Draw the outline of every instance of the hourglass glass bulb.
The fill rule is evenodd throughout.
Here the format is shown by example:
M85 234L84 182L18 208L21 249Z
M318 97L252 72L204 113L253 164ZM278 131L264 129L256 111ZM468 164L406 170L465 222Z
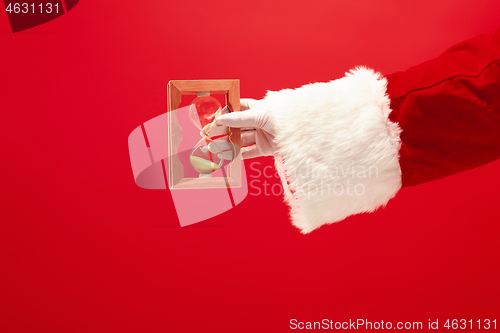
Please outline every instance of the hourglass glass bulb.
M204 96L199 96L193 100L190 108L189 109L189 117L196 126L202 129L207 125L211 123L215 118L215 114L217 110L221 109L221 105L219 101L215 98L209 95L202 95Z
M222 166L223 160L221 154L213 154L208 144L209 138L205 137L206 133L203 132L203 128L212 123L215 118L215 114L221 109L221 105L218 100L206 93L197 93L198 97L194 99L189 110L189 116L195 126L202 130L201 134L202 138L195 147L192 152L190 158L190 162L192 166L200 175L200 177L211 177L211 173L215 172Z

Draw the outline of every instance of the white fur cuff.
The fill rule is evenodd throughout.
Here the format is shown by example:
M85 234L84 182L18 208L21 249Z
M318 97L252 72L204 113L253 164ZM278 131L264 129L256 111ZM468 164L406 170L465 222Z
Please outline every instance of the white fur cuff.
M277 134L276 138L279 146L276 166L282 179L286 201L291 207L292 222L305 234L325 224L337 222L351 215L366 212L371 212L387 203L401 189L401 172L398 159L400 144L399 136L401 131L398 125L388 119L390 112L390 101L386 93L387 81L379 74L363 67L354 69L343 78L326 83L309 84L297 89L287 89L277 92L269 92L263 102L269 112L276 127Z

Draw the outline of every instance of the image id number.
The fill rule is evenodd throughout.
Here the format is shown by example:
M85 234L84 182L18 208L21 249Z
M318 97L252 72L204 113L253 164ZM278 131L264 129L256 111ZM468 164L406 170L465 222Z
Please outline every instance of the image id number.
M35 14L36 13L44 14L59 13L59 3L51 4L53 3L47 3L43 4L43 3L36 5L34 3L28 4L30 3L9 3L5 10L9 13L16 13L14 14L22 13L24 14L31 13Z

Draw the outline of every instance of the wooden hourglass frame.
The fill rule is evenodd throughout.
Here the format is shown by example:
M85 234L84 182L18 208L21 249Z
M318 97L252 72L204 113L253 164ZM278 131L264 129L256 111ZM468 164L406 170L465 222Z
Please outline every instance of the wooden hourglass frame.
M196 95L203 92L209 92L210 95L217 94L224 94L226 104L231 112L236 112L240 111L240 97L239 80L173 80L168 83L167 89L168 141L169 160L168 181L170 189L187 189L241 187L241 155L238 150L241 145L241 133L239 128L228 128L228 134L227 141L237 145L238 152L227 168L227 174L223 177L199 178L188 178L184 177L184 167L179 159L178 153L178 149L182 139L182 128L178 122L176 113L171 111L177 110L181 102L183 95Z

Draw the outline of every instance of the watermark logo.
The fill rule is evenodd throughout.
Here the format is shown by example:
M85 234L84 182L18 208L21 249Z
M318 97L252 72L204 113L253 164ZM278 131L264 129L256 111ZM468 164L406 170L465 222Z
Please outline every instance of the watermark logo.
M40 25L55 19L65 14L74 8L78 4L79 0L60 0L56 1L52 0L39 1L41 0L21 1L10 1L4 0L5 9L13 32L14 33L29 29Z
M369 179L379 178L379 171L377 166L357 165L353 163L344 165L321 166L315 163L309 161L287 171L287 178L292 180L301 185L299 188L294 189L302 198L310 200L318 196L363 196L366 192L366 184ZM281 182L276 182L280 177L273 167L268 165L263 167L259 161L254 161L250 163L250 169L254 172L249 177L249 195L254 196L282 196L284 191Z
M217 145L211 143L199 145L200 137L199 130L195 127L190 125L187 108L182 108L170 112L170 116L174 116L178 120L182 135L175 145L168 145L170 129L168 125L168 114L163 114L152 119L137 128L129 135L128 142L130 159L135 181L138 186L145 189L169 189L180 225L185 226L197 223L219 215L235 207L244 200L248 193L244 163L242 163L240 151L227 142L217 142ZM241 168L231 170L231 163L241 163ZM200 157L196 155L199 151L205 155ZM236 179L241 179L241 183L235 183Z

